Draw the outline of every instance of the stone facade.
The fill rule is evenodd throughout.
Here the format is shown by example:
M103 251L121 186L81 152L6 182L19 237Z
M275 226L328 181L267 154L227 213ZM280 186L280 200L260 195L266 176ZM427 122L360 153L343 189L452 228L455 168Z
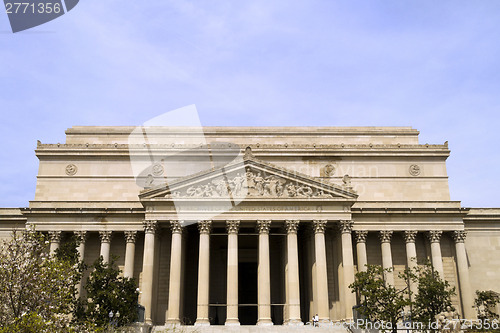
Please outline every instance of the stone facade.
M31 224L50 235L52 252L73 233L81 239L80 254L89 263L101 255L107 260L115 254L124 275L136 278L141 291L140 301L146 308L146 321L153 324L238 325L294 325L308 321L317 312L321 321L333 321L351 318L356 299L347 287L366 263L395 268L393 273L386 276L387 282L399 287L406 286L396 275L405 268L430 260L437 271L458 290L454 304L464 318L474 318L472 303L474 290L493 290L500 293L497 282L500 274L500 234L500 209L463 208L458 201L451 201L445 164L450 152L446 143L441 145L418 144L418 131L407 127L357 127L335 128L281 127L273 128L204 127L203 142L192 128L146 128L147 140L142 140L133 127L74 127L67 130L65 144L37 144L36 154L40 161L35 196L27 208L0 209L0 237L8 237L12 229L19 229Z

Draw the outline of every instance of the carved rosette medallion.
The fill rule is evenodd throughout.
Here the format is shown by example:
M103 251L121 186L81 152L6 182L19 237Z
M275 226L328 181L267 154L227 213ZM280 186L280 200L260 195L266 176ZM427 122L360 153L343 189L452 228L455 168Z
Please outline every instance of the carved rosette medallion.
M155 234L158 229L158 222L154 220L144 220L143 223L144 232L146 233Z
M61 231L49 231L48 233L50 242L59 243L60 241L61 235Z
M453 238L456 243L464 243L467 233L465 230L462 230L458 231L454 231L452 235Z
M327 222L327 220L313 220L313 225L314 233L324 233L326 228Z
M77 166L74 164L68 164L65 169L65 171L68 176L72 176L76 174L78 170Z
M101 243L109 243L111 242L112 232L113 231L99 231L99 235Z
M415 243L416 238L417 234L417 231L415 231L405 230L403 236L404 234L405 243Z
M271 220L258 220L257 223L257 230L261 233L265 234L269 234L271 222Z
M228 234L237 234L239 230L240 222L239 220L227 220L226 223L226 227Z
M154 176L160 176L164 173L164 169L162 165L157 163L152 166L152 172Z
M77 242L80 243L84 243L87 237L87 231L75 231L74 234Z
M439 243L442 235L442 231L429 231L427 235L431 243Z
M299 227L300 220L287 220L285 221L285 225L287 232L287 233L294 234L296 234Z
M182 225L184 221L175 220L171 220L170 222L170 226L171 228L172 234L181 234L182 232Z
M135 243L137 234L137 231L126 231L124 232L126 243Z
M329 177L333 177L335 173L335 166L331 164L327 164L323 169L324 176Z
M353 221L349 220L342 220L340 221L339 222L339 229L341 233L351 233L352 231L353 225Z
M410 175L415 176L415 177L420 175L421 171L421 170L420 166L416 164L412 164L411 166L410 164L409 171Z
M357 243L366 243L367 235L368 235L368 231L355 231L355 239Z
M199 221L198 222L198 229L201 235L202 234L210 234L211 230L212 221L210 220L201 220Z
M392 234L393 236L393 231L389 230L383 230L385 231L380 231L379 236L381 243L389 243L391 242Z

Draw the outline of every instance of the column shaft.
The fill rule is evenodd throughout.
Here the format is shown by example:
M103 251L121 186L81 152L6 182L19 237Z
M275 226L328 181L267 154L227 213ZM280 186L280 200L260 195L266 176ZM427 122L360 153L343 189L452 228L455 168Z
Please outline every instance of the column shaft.
M129 278L133 278L134 274L135 249L135 244L137 232L135 231L126 231L125 234L126 243L125 262L124 273L124 277Z
M320 322L329 320L329 307L328 292L327 269L326 253L325 234L325 230L327 222L326 220L314 220L315 244L315 256L317 292L315 296L315 301L317 305L317 310Z
M463 318L470 319L476 319L476 312L473 307L474 303L472 290L470 284L469 269L464 241L465 241L466 233L465 231L455 231L453 235L455 243L456 254L458 273L459 277L460 293L462 302L463 310Z
M209 325L209 304L210 264L210 233L212 221L198 221L198 228L200 233L199 246L198 284L197 307L197 317L195 325Z
M433 268L439 275L441 279L444 279L444 272L442 258L440 243L440 239L442 234L442 231L430 231L428 235L431 245L430 243L431 249L431 259Z
M76 231L74 232L77 243L78 244L77 249L79 260L79 261L83 261L84 259L85 248L85 244L87 233L86 231ZM76 286L77 298L81 295L82 289L82 283L80 280Z
M100 254L103 258L103 263L108 263L110 258L110 244L112 233L111 231L100 231L99 233L101 242L100 253Z
M171 248L169 289L168 308L166 323L171 324L180 324L181 285L182 253L182 225L183 221L170 221L172 231Z
M287 268L286 272L287 276L287 304L289 316L288 322L285 324L292 325L301 325L302 323L300 315L300 292L299 275L298 252L298 247L297 232L300 220L286 220L287 236Z
M270 289L271 285L270 276L270 263L269 240L269 233L271 221L269 220L259 220L257 222L259 233L259 247L258 278L258 325L272 325L271 314L271 293Z
M238 233L240 221L236 220L228 220L227 223L228 238L227 269L227 313L225 325L239 325L238 310Z
M366 240L368 232L366 231L355 231L356 240L357 256L357 266L358 272L364 271L368 270L366 265L368 264L367 259L366 244Z
M405 231L404 236L406 245L407 267L413 271L417 266L417 257L415 241L417 235L417 231ZM410 290L412 293L412 295L416 295L418 290L418 286L416 282L410 279L409 284ZM412 296L412 300L413 298L415 296Z
M354 282L354 268L352 242L352 238L351 234L353 222L351 221L340 221L340 227L342 242L342 256L343 270L344 280L345 302L346 319L353 319L353 313L352 308L356 303L356 296L348 286Z
M141 302L145 309L145 322L151 324L152 324L152 310L153 288L154 256L155 258L155 234L157 227L157 222L146 220L144 224L145 235L144 244L143 271L142 270Z
M391 243L392 231L380 231L380 235L382 255L382 265L384 269L393 269L392 258ZM384 278L387 284L394 286L394 276L393 271L384 273Z

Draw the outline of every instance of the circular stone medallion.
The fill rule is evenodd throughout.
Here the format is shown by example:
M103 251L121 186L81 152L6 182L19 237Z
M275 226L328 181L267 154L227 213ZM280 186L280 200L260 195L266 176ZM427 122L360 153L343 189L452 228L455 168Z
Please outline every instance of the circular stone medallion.
M76 174L78 170L77 166L73 164L68 164L65 169L65 171L68 176L72 176Z
M414 164L409 167L409 171L410 175L415 176L416 176L420 175L421 171L420 166L415 164Z
M153 164L152 171L154 176L161 176L163 174L164 170L163 166L160 164L155 164L154 166Z

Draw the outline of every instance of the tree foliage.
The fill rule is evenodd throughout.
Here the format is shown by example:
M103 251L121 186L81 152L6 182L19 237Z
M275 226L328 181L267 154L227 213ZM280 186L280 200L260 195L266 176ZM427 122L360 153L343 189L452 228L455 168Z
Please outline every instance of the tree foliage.
M115 326L120 326L127 325L135 320L137 316L138 297L138 293L135 280L133 279L120 276L120 270L116 268L113 260L109 263L103 262L103 258L99 257L91 267L92 271L86 283L85 288L87 292L87 299L75 314L78 321L89 323L95 327L105 327L110 323L109 313L113 311L113 316L112 320ZM119 317L115 316L119 312Z
M436 271L435 272L429 262L423 265L416 267L414 271L410 273L412 280L418 284L418 292L415 296L412 308L413 308L413 319L426 325L430 322L435 321L436 317L439 313L444 312L449 305L453 309L451 297L455 295L455 287L451 287L448 281L442 279Z
M491 321L500 317L494 310L497 304L500 303L500 298L497 292L491 291L482 291L476 290L476 297L474 302L474 306L476 309L478 317L481 321L485 321L487 319Z
M359 311L372 322L382 322L386 323L387 327L392 327L393 332L397 332L397 322L402 319L403 309L410 304L408 287L400 291L393 286L386 283L383 278L384 274L390 273L393 269L384 269L380 266L368 265L367 270L356 273L355 280L349 287L357 294L361 301Z
M69 330L70 314L73 310L76 292L75 287L81 276L78 265L61 257L50 257L47 252L47 242L42 234L31 230L26 231L15 231L10 239L3 241L0 246L0 326L12 332L31 332L30 326L34 325L33 330L37 332L64 332Z

